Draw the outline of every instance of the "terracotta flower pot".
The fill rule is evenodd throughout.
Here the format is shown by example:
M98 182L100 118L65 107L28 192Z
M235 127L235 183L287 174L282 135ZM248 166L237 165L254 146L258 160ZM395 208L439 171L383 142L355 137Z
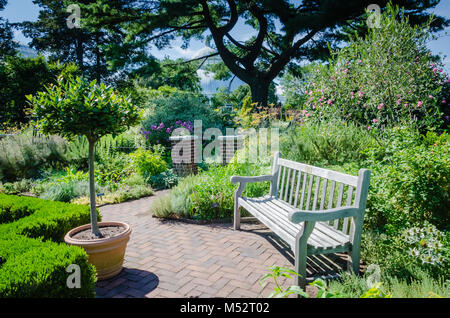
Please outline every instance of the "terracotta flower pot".
M82 247L88 255L88 261L96 267L98 280L102 280L110 278L121 272L127 243L131 233L131 229L128 224L120 222L99 222L99 227L118 226L125 228L125 231L114 237L89 240L81 240L73 238L74 235L79 232L91 228L90 223L73 229L66 234L64 240L68 244Z

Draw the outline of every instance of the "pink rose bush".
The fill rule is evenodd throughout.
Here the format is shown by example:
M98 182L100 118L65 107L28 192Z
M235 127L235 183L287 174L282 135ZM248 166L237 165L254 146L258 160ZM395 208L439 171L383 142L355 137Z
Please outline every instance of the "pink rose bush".
M332 52L332 58L328 65L318 64L310 67L317 71L311 73L310 85L306 85L308 96L301 108L312 118L351 120L364 126L375 125L381 128L396 125L400 123L412 125L418 128L448 125L447 117L450 113L447 101L450 96L450 83L442 62L435 59L430 53L425 43L430 36L425 27L421 32L410 26L405 17L400 21L389 15L383 14L384 21L379 29L371 29L365 38L357 37L353 38L350 45L336 52Z

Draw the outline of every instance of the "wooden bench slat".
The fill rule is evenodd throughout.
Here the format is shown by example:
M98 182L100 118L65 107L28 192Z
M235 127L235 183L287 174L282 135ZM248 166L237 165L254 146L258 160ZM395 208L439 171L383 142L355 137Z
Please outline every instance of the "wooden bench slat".
M307 194L307 198L305 210L310 210L310 203L311 197L312 187L314 180L314 175L309 175L310 179L309 180Z
M298 177L296 190L294 203L293 206L296 207L297 207L298 201L298 196L300 187L301 179L301 175L302 175L301 171L298 171Z
M290 189L291 191L290 190L289 200L289 204L292 204L293 195L294 191L295 183L295 179L296 173L299 173L299 171L295 170L293 170L292 180Z
M332 181L330 190L330 194L328 204L328 209L329 209L333 208L333 204L335 188L336 182L334 181ZM334 221L329 221L328 224L332 224L336 221L332 220Z
M301 226L293 223L288 220L288 214L293 208L286 203L280 200L272 198L242 198L242 206L250 211L250 213L258 213L257 217L264 215L265 220L265 225L269 227L276 223L280 231L287 232L280 235L289 244L294 243L296 234L301 230ZM350 241L348 237L326 225L318 221L315 228L308 241L308 244L316 249L331 249L347 245Z
M340 207L342 206L342 202L344 189L344 184L342 183L340 183L338 192L338 196L337 200L336 207ZM332 226L336 229L337 229L339 224L339 220L334 220L334 225Z
M307 180L308 174L304 172L303 175L304 175L303 180L302 191L300 204L299 208L302 209L303 209L303 206L305 195L306 184Z
M289 190L289 184L290 176L292 169L288 169L287 177L286 182L286 187L284 196L284 200L287 201L287 198Z
M317 176L316 179L316 183L315 187L314 196L313 202L312 211L316 211L317 204L319 195L320 184L321 182L321 178Z
M280 188L279 197L282 197L284 192L284 186L286 170L289 168L285 167L284 167L282 175Z
M281 158L278 160L278 164L282 166L288 167L292 169L298 170L324 178L342 183L356 187L357 185L358 177L346 174L339 172L317 167Z
M322 194L320 204L319 210L323 210L326 198L327 190L327 185L328 179L324 179L323 182L322 190Z
M260 207L264 209L267 213L271 213L278 220L282 220L283 225L287 227L285 228L294 236L298 233L301 228L301 226L294 224L288 220L288 207L281 208L284 203L278 200L271 200L263 203ZM309 236L308 244L312 246L316 249L322 249L333 248L342 245L344 245L349 242L349 238L344 241L340 241L333 238L329 238L322 232L314 230L310 237ZM317 222L316 224L316 225L320 222Z
M353 188L354 187L350 186L348 188L346 205L349 206L353 205L352 204L353 198ZM347 234L349 229L348 227L351 220L350 218L344 218L342 232Z
M269 202L279 208L286 213L286 219L288 214L288 213L295 210L295 208L291 206L289 206L286 202L272 198L272 200L266 202ZM343 242L344 241L348 241L349 239L348 235L343 234L342 232L331 227L327 226L325 227L330 229L329 233L334 233L332 234L339 237L339 241ZM322 222L317 222L315 226L319 229L323 228L322 224L326 224ZM288 220L289 223L293 224L293 223Z
M265 225L273 231L279 236L288 244L293 248L295 245L295 238L289 233L282 228L277 222L272 220L258 208L249 203L244 200L240 200L241 206L263 223Z

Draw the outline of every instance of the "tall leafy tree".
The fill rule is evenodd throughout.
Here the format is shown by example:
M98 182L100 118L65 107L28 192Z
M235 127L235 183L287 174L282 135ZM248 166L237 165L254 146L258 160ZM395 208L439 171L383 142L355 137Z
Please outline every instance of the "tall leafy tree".
M5 58L5 56L12 55L16 53L15 49L17 45L13 40L13 34L11 24L5 19L0 17L0 60ZM0 0L0 11L4 10L8 0Z
M90 5L96 2L93 0L82 0L78 1L66 0L34 0L33 3L37 4L41 8L37 22L32 22L26 21L21 24L24 35L32 39L30 46L42 52L46 52L50 53L50 60L58 60L62 62L74 62L84 74L99 81L113 75L109 69L106 56L109 46L113 43L117 44L123 42L124 35L111 27L109 32L93 22L90 17L95 16L95 12L90 11ZM67 21L72 12L66 12L70 5L78 5L80 9L81 24L79 28L74 26L69 28Z
M352 30L364 33L365 23L365 10L374 0L304 0L300 1L278 0L164 0L158 1L146 0L97 0L96 4L105 25L119 26L128 33L126 45L147 45L152 42L158 49L170 45L172 39L182 37L184 41L183 46L188 47L190 39L204 39L217 51L226 66L232 73L250 86L253 101L266 105L270 84L286 67L294 69L300 59L314 59L328 52L327 44L337 45ZM428 19L429 15L426 10L434 7L441 1L437 0L392 0L393 3L405 8L405 12L413 23L420 23ZM245 41L241 41L233 36L235 30L242 22L254 29L255 35ZM450 23L445 18L436 18L432 26L435 31ZM111 3L126 3L126 10L120 11L111 10ZM382 8L386 8L387 0L374 1Z

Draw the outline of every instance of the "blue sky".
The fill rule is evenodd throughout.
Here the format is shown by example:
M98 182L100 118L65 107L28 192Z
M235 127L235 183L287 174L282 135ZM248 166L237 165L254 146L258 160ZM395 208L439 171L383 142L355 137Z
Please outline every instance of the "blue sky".
M33 21L37 20L39 9L31 0L9 0L9 1L4 11L0 12L0 16L7 19L11 22ZM181 41L174 41L171 48L167 48L160 51L156 49L150 51L155 57L160 58L167 56L173 59L182 57L185 58L192 58L200 55L204 49L204 44L198 41L192 41L190 46L186 49L181 49ZM429 48L436 54L440 54L447 57L445 59L446 69L449 74L450 68L450 35L446 35L445 32L441 32L438 39L429 43ZM240 40L244 40L252 35L248 27L240 23L231 34ZM436 14L450 18L450 0L441 0L440 4L432 11ZM29 41L20 31L15 31L15 40L26 45ZM450 32L450 27L445 30Z

